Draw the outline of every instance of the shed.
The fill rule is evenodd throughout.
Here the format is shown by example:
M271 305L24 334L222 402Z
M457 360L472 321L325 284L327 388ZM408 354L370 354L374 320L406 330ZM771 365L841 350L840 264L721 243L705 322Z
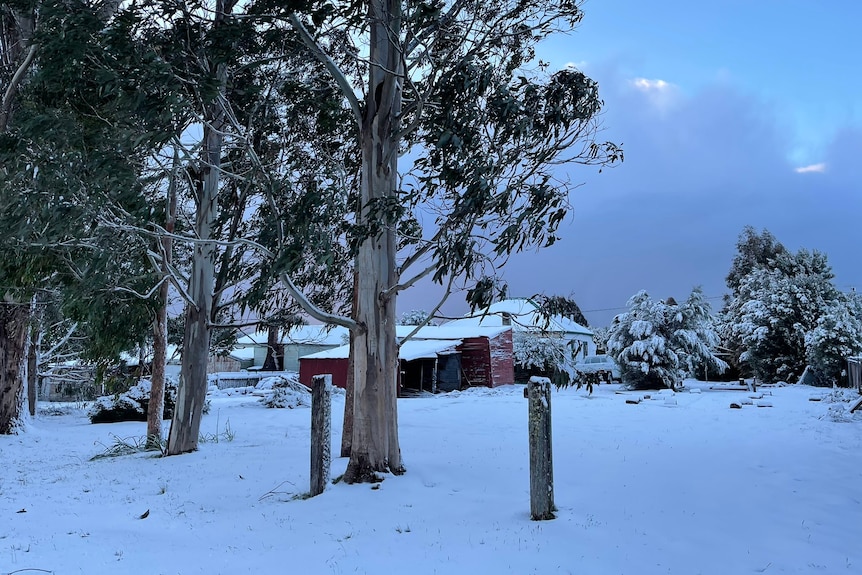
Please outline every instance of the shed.
M492 387L514 383L514 375L511 328L507 326L501 327L448 326L426 326L399 347L399 395L402 390L429 391L451 391L469 386L481 386ZM300 381L310 387L312 377L317 374L332 373L334 385L346 388L349 346L345 345L300 358ZM398 326L397 335L400 341L415 329L411 326Z
M848 381L849 387L854 388L862 394L862 356L855 356L847 358L848 366Z

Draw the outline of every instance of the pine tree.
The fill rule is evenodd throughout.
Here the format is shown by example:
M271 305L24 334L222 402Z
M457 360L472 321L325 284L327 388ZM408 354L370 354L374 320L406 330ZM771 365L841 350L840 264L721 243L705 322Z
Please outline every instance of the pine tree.
M848 296L841 295L831 303L818 319L815 327L805 335L806 359L813 372L813 385L828 386L836 385L843 386L848 385L845 372L847 358L862 354L862 319L857 306L853 301L854 295Z
M781 249L764 264L758 263L740 279L723 312L722 329L725 339L736 354L736 361L748 367L757 378L766 382L783 381L796 382L810 360L822 360L827 356L809 349L812 345L817 348L826 345L826 333L833 329L848 329L838 339L845 338L847 342L854 340L851 323L824 318L834 313L841 315L840 294L832 282L833 274L824 253L802 249L794 254ZM835 360L828 360L825 364L812 366L819 373L835 374ZM822 328L816 335L810 334L818 325Z
M695 376L705 365L722 372L727 367L725 363L714 355L719 340L708 302L704 298L701 288L695 287L684 303L678 304L671 298L664 301L653 301L645 291L641 291L628 301L629 311L616 317L609 329L608 352L619 363L624 381L636 388L679 387L686 375Z
M640 291L627 302L629 311L616 317L610 328L610 336L608 342L608 352L620 366L623 381L636 388L675 388L682 382L683 374L678 353L671 345L671 333L669 324L670 314L675 313L666 302L652 300L645 291Z

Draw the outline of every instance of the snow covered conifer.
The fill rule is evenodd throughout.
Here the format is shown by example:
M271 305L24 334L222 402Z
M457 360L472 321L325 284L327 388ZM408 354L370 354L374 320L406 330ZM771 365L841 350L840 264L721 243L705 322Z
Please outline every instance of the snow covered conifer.
M721 372L727 367L726 363L715 356L713 351L719 340L709 304L704 297L701 288L696 287L684 303L678 304L671 298L665 301L653 301L645 291L641 291L628 301L629 312L617 316L609 331L608 352L620 364L623 380L637 388L678 387L686 374L693 375L706 366Z
M715 319L712 313L711 306L705 298L701 287L697 286L692 291L689 297L677 310L672 322L673 334L672 332L673 347L677 350L680 360L680 367L688 374L693 376L702 372L706 368L722 373L727 369L728 364L713 354L720 341Z
M628 302L629 312L618 315L610 329L610 336L608 342L608 352L620 365L623 380L636 388L650 388L665 387L674 388L680 384L683 376L678 355L670 344L670 334L668 328L668 315L672 306L660 301L655 303L646 292L642 290L633 296Z
M845 370L847 357L862 354L862 317L854 313L854 304L850 299L842 295L820 317L815 328L806 334L805 339L807 361L813 371L815 385L830 386L834 384L847 385Z
M795 254L781 252L766 265L755 267L741 278L724 311L724 336L736 353L737 361L747 365L758 379L766 382L783 381L796 382L808 363L823 374L834 373L836 358L826 359L830 354L839 353L834 345L831 352L825 352L832 345L825 342L832 340L835 344L844 337L830 337L837 330L851 329L851 323L829 316L840 312L840 294L832 282L833 274L824 253L802 249ZM812 333L819 326L819 332Z

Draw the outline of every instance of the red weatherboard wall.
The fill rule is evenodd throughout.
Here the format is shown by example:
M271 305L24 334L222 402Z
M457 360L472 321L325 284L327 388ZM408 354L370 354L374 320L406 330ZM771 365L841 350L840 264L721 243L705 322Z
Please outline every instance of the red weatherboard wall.
M485 337L465 338L462 344L457 348L462 354L462 368L471 385L493 387L514 383L514 366L512 336L510 329L490 339Z
M512 330L508 330L490 340L491 369L493 377L492 387L514 383L514 362Z
M312 383L312 376L320 374L332 374L332 385L346 389L347 381L348 359L344 358L313 359L300 358L300 371L299 378L301 383L310 388Z

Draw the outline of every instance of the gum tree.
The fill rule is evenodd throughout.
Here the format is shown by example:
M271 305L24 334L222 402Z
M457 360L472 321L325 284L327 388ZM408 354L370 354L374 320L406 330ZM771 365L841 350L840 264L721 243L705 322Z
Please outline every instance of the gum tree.
M351 456L345 478L349 482L379 480L378 472L404 472L397 432L395 306L397 294L427 277L443 286L446 297L460 284L473 305L486 304L494 292L493 274L511 252L552 244L568 206L568 185L559 166L575 163L605 165L622 158L619 147L595 141L596 118L601 106L596 83L573 68L550 73L533 59L536 44L549 34L571 30L583 17L577 2L542 3L501 0L436 2L374 0L352 3L343 13L325 12L326 19L287 14L290 24L304 39L312 54L328 68L352 111L361 160L361 180L351 239L355 247L356 291L352 318L336 317L305 303L305 309L319 319L351 327L353 342L354 407ZM345 52L333 50L332 37L355 39L357 45ZM357 20L362 24L346 35L337 25ZM412 165L398 161L406 151L414 158ZM300 290L291 290L302 303Z

